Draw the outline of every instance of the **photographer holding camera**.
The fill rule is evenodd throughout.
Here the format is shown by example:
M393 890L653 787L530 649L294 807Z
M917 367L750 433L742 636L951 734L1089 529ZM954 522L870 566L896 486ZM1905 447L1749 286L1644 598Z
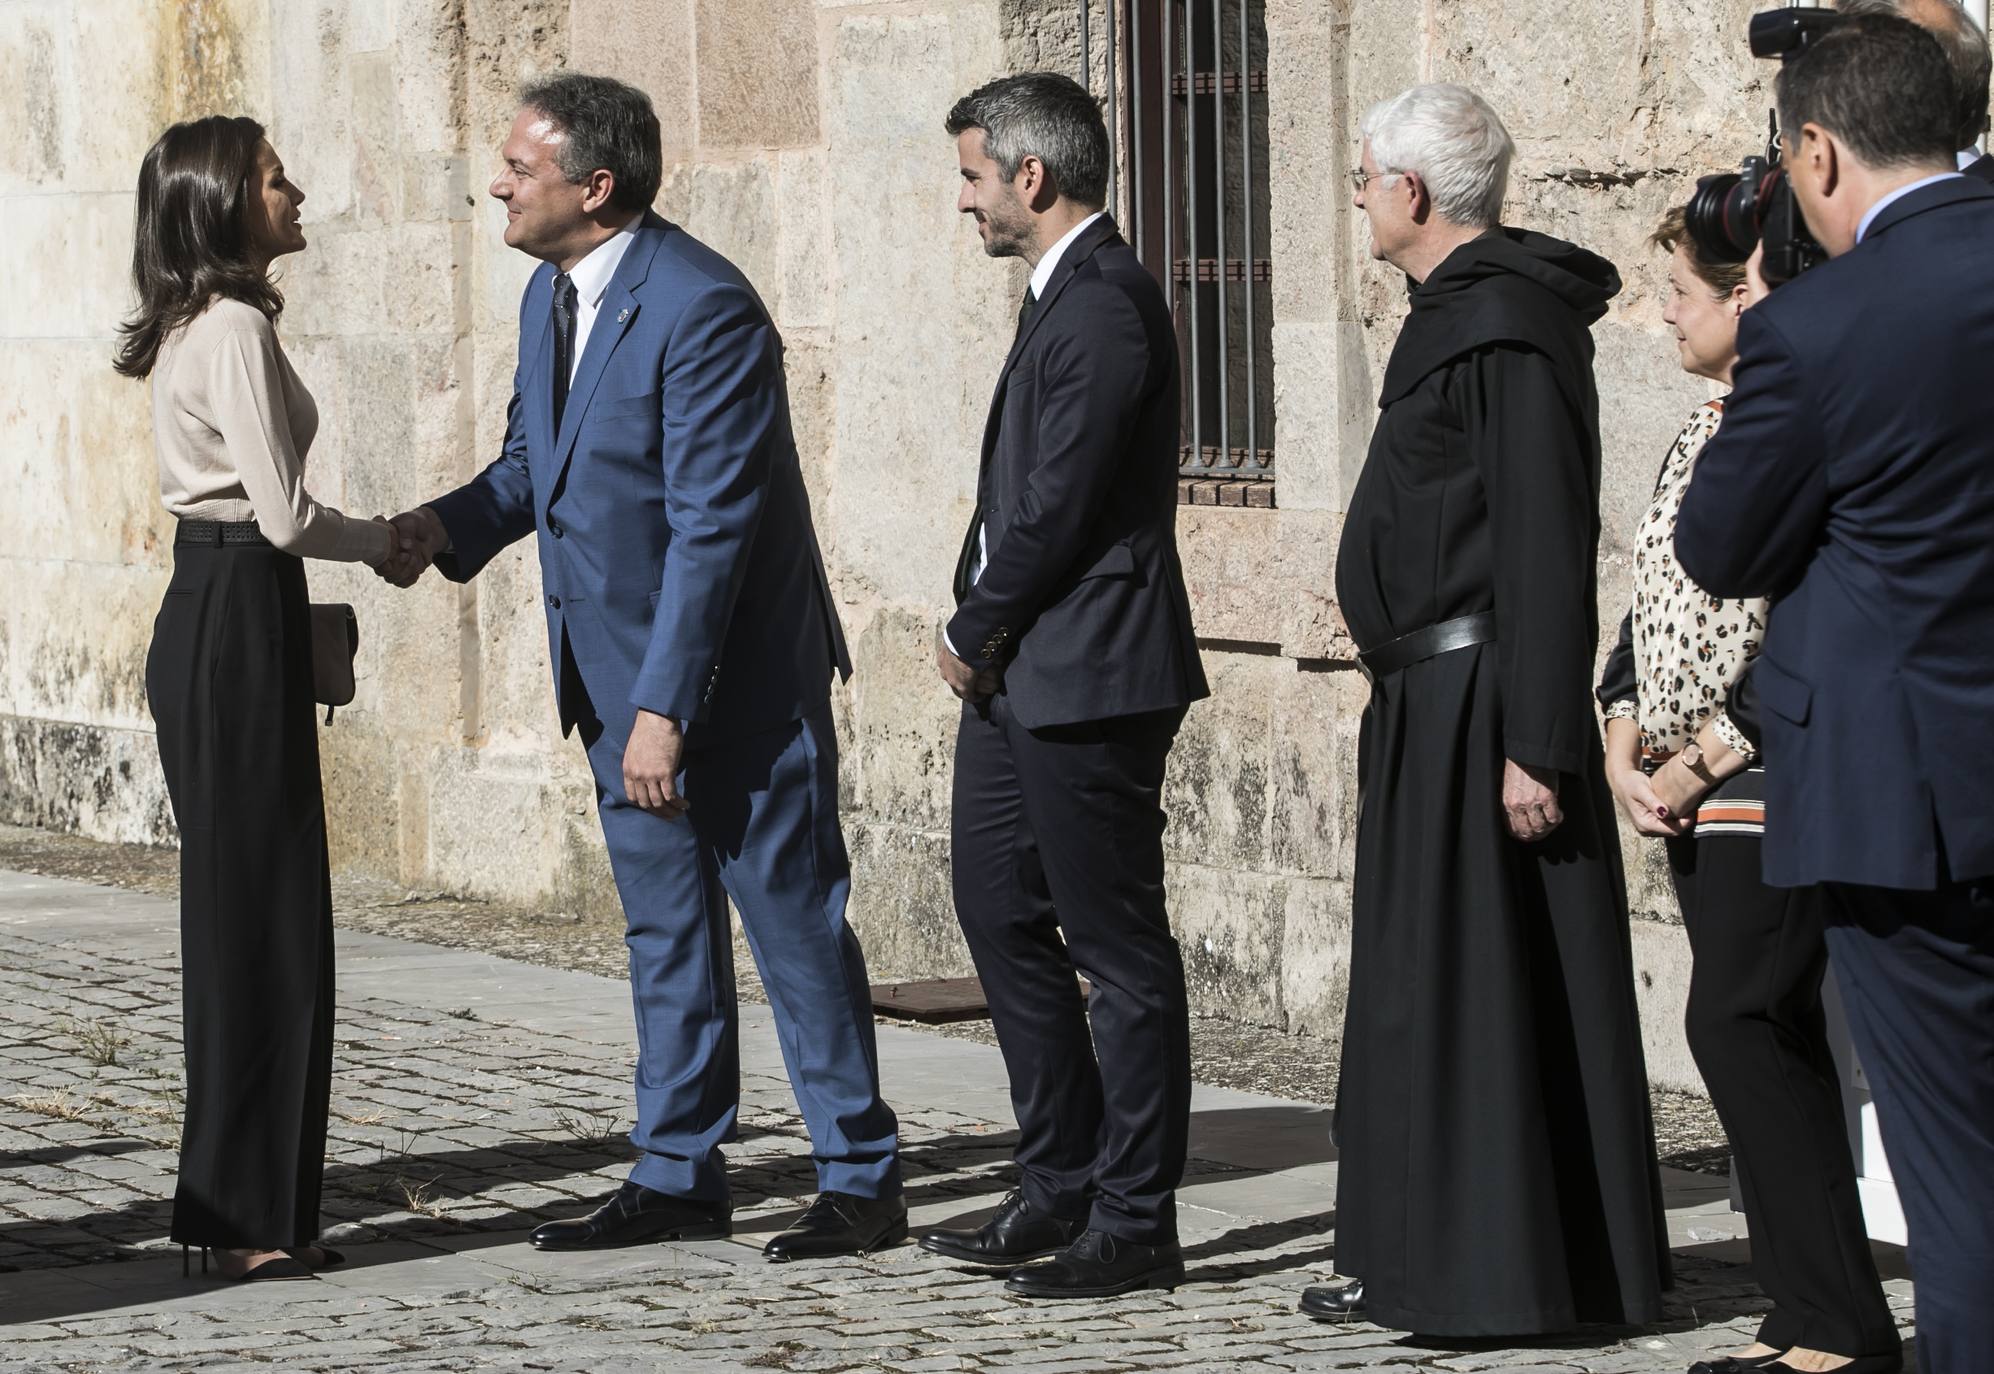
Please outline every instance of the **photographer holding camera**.
M1785 176L1827 260L1776 289L1741 317L1734 393L1680 506L1674 545L1684 571L1714 596L1777 599L1754 675L1767 756L1764 876L1770 885L1821 888L1831 955L1878 1108L1910 1234L1923 1374L1983 1374L1994 1367L1994 919L1994 457L1994 390L1984 375L1994 357L1994 187L1957 173L1959 114L1945 57L1934 38L1904 20L1861 15L1821 29L1785 63L1778 80Z

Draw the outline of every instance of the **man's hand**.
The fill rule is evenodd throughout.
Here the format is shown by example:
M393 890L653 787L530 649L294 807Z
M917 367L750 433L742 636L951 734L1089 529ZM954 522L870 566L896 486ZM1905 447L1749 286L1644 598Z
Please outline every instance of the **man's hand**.
M639 708L623 759L623 781L628 802L650 813L671 821L681 819L690 805L678 792L676 781L683 750L683 735L677 721Z
M1557 797L1558 776L1555 771L1527 766L1505 759L1502 792L1502 802L1510 833L1520 841L1539 842L1553 832L1564 818Z
M1766 298L1771 289L1763 278L1764 243L1761 239L1745 263L1745 275L1747 286L1746 308L1750 308Z
M389 521L396 534L396 548L387 560L376 569L379 575L395 586L405 588L412 585L448 545L449 540L439 518L426 506L398 515Z
M936 637L936 652L938 669L943 680L958 698L967 702L977 702L994 695L1001 685L1002 673L997 669L976 670L958 656L948 647L943 628L938 625Z

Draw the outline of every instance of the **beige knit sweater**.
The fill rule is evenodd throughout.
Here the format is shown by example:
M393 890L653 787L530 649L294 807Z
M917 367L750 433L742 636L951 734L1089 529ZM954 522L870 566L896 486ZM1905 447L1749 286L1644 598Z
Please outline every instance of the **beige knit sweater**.
M286 357L270 321L251 304L219 298L164 343L152 375L154 433L163 503L177 518L230 522L255 521L265 538L280 549L302 557L378 564L392 552L392 531L378 522L350 517L315 500L304 486L304 463L319 422L315 402Z

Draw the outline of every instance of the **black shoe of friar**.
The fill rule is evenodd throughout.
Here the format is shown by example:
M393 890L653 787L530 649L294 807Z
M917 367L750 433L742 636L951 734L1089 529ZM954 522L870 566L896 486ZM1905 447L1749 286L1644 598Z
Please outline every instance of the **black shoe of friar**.
M1298 1305L1301 1313L1312 1318L1325 1321L1352 1322L1364 1320L1366 1316L1363 1281L1358 1280L1334 1286L1311 1286L1304 1290Z
M976 1230L929 1229L919 1238L922 1249L967 1263L995 1267L1016 1265L1060 1253L1085 1231L1085 1222L1057 1217L1034 1208L1019 1189L1005 1195L992 1219Z
M1019 1296L1042 1298L1094 1298L1112 1296L1140 1289L1175 1289L1186 1277L1181 1248L1176 1242L1156 1245L1127 1241L1102 1231L1088 1230L1066 1249L1045 1262L1016 1269L1006 1281L1006 1291Z
M867 1254L900 1243L908 1234L906 1205L903 1196L875 1199L826 1190L791 1228L769 1241L764 1250L765 1257L773 1262Z
M612 1197L585 1218L547 1222L530 1233L530 1243L539 1250L581 1250L604 1249L653 1242L727 1238L731 1233L730 1210L724 1205L679 1197L626 1181Z

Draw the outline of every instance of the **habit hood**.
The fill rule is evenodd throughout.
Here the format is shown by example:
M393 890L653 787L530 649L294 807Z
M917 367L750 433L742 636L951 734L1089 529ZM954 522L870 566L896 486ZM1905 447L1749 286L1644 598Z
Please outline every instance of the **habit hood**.
M1593 354L1589 327L1604 315L1608 301L1619 292L1622 283L1616 268L1602 257L1558 239L1532 231L1498 228L1455 249L1428 278L1410 289L1411 308L1387 366L1379 405L1383 408L1411 391L1432 371L1488 344L1513 344L1541 351L1559 365L1560 376L1575 377L1588 372Z

